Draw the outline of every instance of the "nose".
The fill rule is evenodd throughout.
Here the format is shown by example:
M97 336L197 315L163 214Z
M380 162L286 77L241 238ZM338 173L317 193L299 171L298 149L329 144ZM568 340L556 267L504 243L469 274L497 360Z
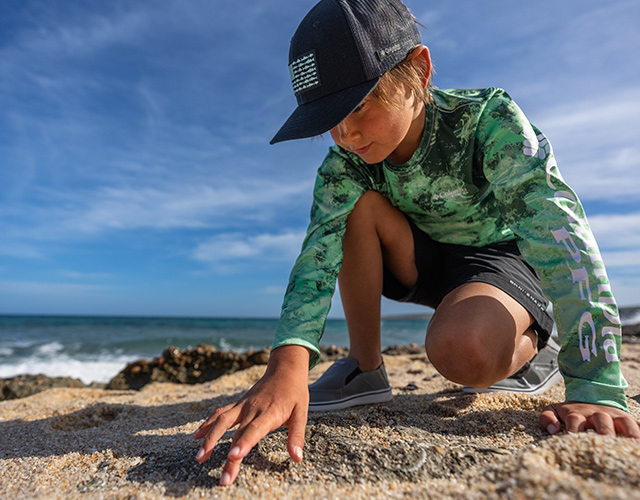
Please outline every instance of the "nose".
M338 137L341 143L346 144L352 143L356 139L360 136L358 129L351 117L346 117L340 124L336 126L335 130Z

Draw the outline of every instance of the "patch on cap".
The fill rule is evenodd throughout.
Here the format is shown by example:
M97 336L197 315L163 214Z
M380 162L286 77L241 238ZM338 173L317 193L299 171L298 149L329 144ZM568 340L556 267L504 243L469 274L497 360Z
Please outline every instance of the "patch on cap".
M294 93L296 96L301 93L311 89L317 87L321 84L319 76L318 68L314 51L311 51L294 60L289 66L289 70Z
M397 42L387 47L377 50L376 53L379 61L383 61L387 58L391 56L404 49L404 44Z

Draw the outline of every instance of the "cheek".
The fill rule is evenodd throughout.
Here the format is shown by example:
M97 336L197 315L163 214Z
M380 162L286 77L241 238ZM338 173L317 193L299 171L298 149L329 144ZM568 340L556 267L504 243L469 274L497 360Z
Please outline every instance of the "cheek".
M413 112L409 109L405 109L403 113L399 114L394 124L395 126L396 133L404 138L404 137L408 132L410 128L413 121Z
M340 141L340 136L338 130L337 132L337 128L334 128L329 131L331 137L335 143L339 143Z
M390 117L380 123L378 130L380 139L389 143L396 143L402 140L407 131L407 128L404 121L399 119L396 117Z

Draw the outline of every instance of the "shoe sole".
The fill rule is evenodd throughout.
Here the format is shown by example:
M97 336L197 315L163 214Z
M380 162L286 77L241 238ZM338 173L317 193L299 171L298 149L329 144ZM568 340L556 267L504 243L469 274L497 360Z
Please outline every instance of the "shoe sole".
M476 388L465 386L463 387L462 391L466 393L480 393L503 392L521 393L525 394L534 395L544 393L557 383L562 380L562 376L558 370L556 370L540 385L527 389L502 388L493 386L488 388Z
M364 394L359 394L336 400L321 402L309 402L309 412L335 410L342 409L354 406L360 405L377 403L389 401L393 397L391 388L387 388L382 390L371 392Z

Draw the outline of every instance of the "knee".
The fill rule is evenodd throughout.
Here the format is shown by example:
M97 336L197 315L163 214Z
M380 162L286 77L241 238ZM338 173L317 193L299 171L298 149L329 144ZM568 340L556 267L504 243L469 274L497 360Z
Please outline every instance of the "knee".
M439 373L449 380L464 385L479 388L488 387L503 377L498 375L501 371L500 360L490 351L482 340L482 335L467 331L462 336L441 334L434 329L427 332L425 343L427 357Z
M372 190L368 190L359 198L349 216L349 219L364 217L375 215L376 211L382 208L390 207L390 201L383 195L378 192Z
M390 204L389 199L379 192L372 190L367 190L359 199L356 203L356 206L361 205L367 205Z

